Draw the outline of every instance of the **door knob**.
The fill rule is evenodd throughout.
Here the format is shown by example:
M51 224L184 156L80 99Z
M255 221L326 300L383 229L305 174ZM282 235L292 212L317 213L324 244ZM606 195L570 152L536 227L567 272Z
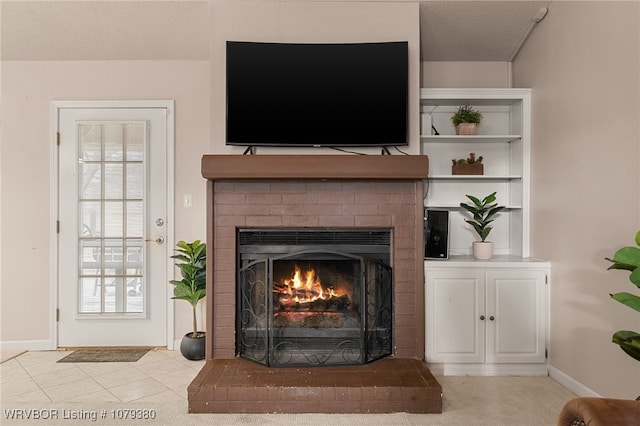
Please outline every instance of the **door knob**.
M485 316L483 315L481 315L480 318L480 320L484 321L485 320Z
M491 316L489 317L490 321L494 321L495 319L495 317L493 316Z
M165 237L159 236L153 239L147 239L144 241L149 242L156 242L154 243L160 244L164 243L165 239L163 238Z

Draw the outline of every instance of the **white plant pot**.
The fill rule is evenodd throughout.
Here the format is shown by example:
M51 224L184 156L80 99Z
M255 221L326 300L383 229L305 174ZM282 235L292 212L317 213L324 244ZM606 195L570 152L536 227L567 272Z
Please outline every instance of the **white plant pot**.
M474 241L472 244L472 250L474 258L478 260L488 260L492 258L493 252L493 243L491 242Z

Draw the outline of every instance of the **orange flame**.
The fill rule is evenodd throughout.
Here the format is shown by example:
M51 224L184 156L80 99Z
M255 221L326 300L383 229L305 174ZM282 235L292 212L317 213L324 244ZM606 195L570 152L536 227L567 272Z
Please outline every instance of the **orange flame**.
M316 274L315 269L310 269L303 273L298 265L296 265L290 279L282 279L282 285L278 285L277 291L282 294L280 301L286 303L306 303L315 301L319 299L327 300L333 297L339 297L334 288L323 288L321 279Z

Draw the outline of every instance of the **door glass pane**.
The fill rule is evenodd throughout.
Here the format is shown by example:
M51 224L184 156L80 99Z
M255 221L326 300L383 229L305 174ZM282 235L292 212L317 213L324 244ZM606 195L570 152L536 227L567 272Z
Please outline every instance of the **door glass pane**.
M98 162L90 162L85 162L79 164L79 175L81 180L80 185L80 199L82 200L101 199L101 186L102 182L101 169L101 164Z
M144 277L144 243L143 239L145 226L144 213L144 148L146 137L146 123L82 124L78 125L79 145L78 202L80 223L78 247L79 267L78 293L79 297L78 313L107 314L143 313L145 304Z
M123 204L122 202L104 201L103 204L105 220L104 227L104 237L124 237L124 219Z
M124 178L123 173L123 164L121 163L108 163L104 165L105 175L104 198L111 199L122 199L123 195L123 182Z
M123 157L123 146L124 142L123 139L124 125L120 124L111 124L109 125L102 125L103 129L103 138L104 160L109 161L122 161Z
M102 203L99 201L80 201L79 205L80 209L80 226L81 224L80 234L82 238L99 237L102 235Z

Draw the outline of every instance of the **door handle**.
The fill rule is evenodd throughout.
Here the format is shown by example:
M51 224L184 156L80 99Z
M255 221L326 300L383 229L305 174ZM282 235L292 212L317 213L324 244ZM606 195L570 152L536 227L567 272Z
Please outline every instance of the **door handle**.
M153 239L146 239L143 241L148 242L154 242L158 244L163 244L165 240L166 239L162 236L159 236Z

